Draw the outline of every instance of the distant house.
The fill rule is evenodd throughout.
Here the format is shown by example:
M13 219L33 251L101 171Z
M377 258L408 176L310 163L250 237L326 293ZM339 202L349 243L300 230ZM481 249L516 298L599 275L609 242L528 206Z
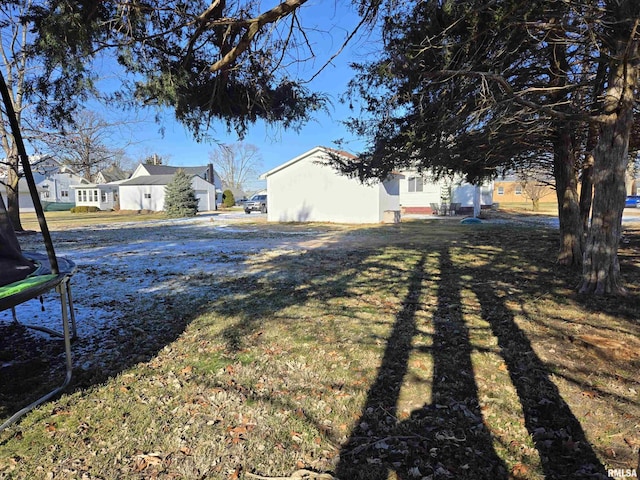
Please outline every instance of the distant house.
M217 204L221 202L222 192L221 188L222 184L220 178L215 173L211 164L198 167L178 167L162 165L139 164L130 178L118 184L119 194L119 205L121 210L139 210L160 211L164 210L165 188L172 180L177 170L182 170L192 178L192 183L198 202L198 211L209 211L217 209Z
M267 216L268 221L287 222L307 222L311 221L345 223L381 223L385 218L385 212L399 212L399 178L395 174L385 181L369 185L364 185L356 179L342 175L333 168L323 163L329 159L331 154L337 154L349 158L356 158L345 152L340 152L326 147L318 146L290 160L263 174L260 178L266 180L268 193Z
M101 210L112 210L117 208L119 199L119 192L117 184L88 184L77 185L71 186L74 192L75 206L81 206L96 207Z
M132 172L127 172L122 169L114 164L98 172L95 176L94 183L97 184L104 184L117 182L125 180L129 178Z
M26 181L24 178L20 178L18 182L18 200L21 212L34 212L34 206L28 186ZM3 175L4 176L0 176L0 194L5 204L8 202L6 189L7 177ZM34 179L36 178L43 179L43 177L34 173ZM38 195L40 198L40 190L38 190Z
M508 175L494 180L493 197L493 203L509 203L528 202L532 201L532 197L536 197L541 202L553 202L557 201L556 192L552 185L554 178L548 178L543 181L536 181L532 179L526 184L521 178L516 175Z
M87 180L53 158L33 156L30 160L32 170L39 198L45 210L52 209L61 206L67 209L74 205L73 186L89 184ZM22 177L18 184L20 210L25 212L34 210L33 202L26 181ZM6 204L6 192L4 186L1 193ZM0 175L0 183L5 184L7 179Z
M223 191L230 190L232 193L236 202L240 200L245 199L247 198L247 194L243 189L234 187L230 187L226 182L222 181L222 186L221 188Z
M97 207L98 209L107 211L119 208L119 184L128 178L128 174L115 165L113 165L95 174L95 183L89 183L73 186L75 205L80 206Z
M76 186L88 184L89 182L83 177L65 168L59 172L50 174L36 183L37 188L39 192L40 199L43 204L50 203L57 203L74 204L74 199L72 189Z

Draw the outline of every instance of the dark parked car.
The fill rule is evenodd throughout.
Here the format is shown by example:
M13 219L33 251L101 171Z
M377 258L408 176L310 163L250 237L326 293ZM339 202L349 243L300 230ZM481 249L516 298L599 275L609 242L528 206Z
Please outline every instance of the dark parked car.
M628 207L635 208L640 208L640 195L633 195L631 196L627 196L626 199L625 204L625 208L630 208Z
M249 214L253 211L260 211L262 214L267 212L267 194L256 194L251 197L244 205L244 209L245 213Z

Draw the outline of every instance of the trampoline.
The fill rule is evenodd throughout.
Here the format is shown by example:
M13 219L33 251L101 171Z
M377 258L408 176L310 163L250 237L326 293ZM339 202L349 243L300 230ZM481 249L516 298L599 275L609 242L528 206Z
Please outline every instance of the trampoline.
M3 76L0 71L0 89L4 105L4 112L11 127L21 166L29 188L46 252L31 252L22 250L2 197L0 195L0 311L11 309L13 321L19 323L16 307L31 299L37 298L51 291L56 291L60 298L61 318L61 332L36 325L22 324L26 327L43 331L64 341L65 355L65 376L62 384L15 413L0 426L0 432L14 423L26 413L58 394L69 384L72 374L71 341L76 335L76 326L71 292L70 281L76 269L75 264L69 260L56 255L37 190L9 92Z

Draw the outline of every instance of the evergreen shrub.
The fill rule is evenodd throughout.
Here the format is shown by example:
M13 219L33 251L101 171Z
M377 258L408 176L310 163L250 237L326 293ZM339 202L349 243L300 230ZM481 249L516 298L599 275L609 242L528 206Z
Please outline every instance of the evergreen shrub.
M235 199L232 191L228 189L226 189L223 193L223 206L229 208L229 207L233 207L235 204Z
M165 186L165 193L164 210L167 217L174 218L190 217L195 216L198 210L198 202L192 185L191 178L181 169L175 173L173 180Z

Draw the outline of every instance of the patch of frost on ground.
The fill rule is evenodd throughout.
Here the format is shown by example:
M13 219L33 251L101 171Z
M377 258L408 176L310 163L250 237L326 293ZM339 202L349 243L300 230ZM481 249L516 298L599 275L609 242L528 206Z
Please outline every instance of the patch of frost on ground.
M134 312L138 309L144 310L142 299L147 303L164 292L179 293L199 288L191 279L206 276L230 278L247 274L251 267L251 258L266 250L283 254L300 248L290 235L279 233L273 229L263 230L234 227L227 223L213 222L207 216L193 219L160 220L75 228L54 233L57 254L71 259L78 266L71 283L77 327L78 341L73 345L74 356L81 359L84 355L97 356L96 349L110 347L102 339L121 325L119 321L126 312ZM38 299L33 299L16 307L17 319L25 324L37 325L58 331L62 330L59 297L54 291ZM14 321L10 310L0 311L0 324ZM46 335L36 331L36 335Z

